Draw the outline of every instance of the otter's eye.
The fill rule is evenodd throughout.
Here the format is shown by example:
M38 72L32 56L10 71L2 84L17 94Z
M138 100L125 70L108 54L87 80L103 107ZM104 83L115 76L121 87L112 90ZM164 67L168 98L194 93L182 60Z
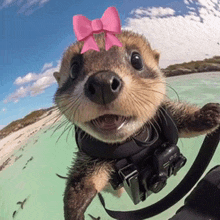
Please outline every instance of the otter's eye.
M131 63L133 67L137 70L141 70L143 67L143 63L141 55L137 52L133 52L131 56Z
M70 77L73 79L75 79L81 70L83 63L83 59L81 55L74 57L71 62L70 69Z
M76 78L76 74L80 71L80 64L76 61L74 61L71 66L71 69L70 76L73 80L74 79Z

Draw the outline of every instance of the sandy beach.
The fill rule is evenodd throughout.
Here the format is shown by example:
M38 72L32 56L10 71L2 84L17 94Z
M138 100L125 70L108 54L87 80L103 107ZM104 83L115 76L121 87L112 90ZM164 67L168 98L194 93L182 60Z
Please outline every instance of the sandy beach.
M55 121L57 117L55 116L59 113L57 111L53 110L51 114L46 113L40 117L40 120L17 131L12 133L4 138L0 140L0 171L4 169L10 165L12 165L17 158L13 155L14 151L18 150L19 149L23 146L24 146L28 139L32 137L39 131L47 126L49 127ZM175 81L189 80L202 78L203 80L215 78L219 78L220 74L220 72L207 72L205 73L200 73L184 75L176 76L171 77L167 78L167 82L170 83L175 83Z
M40 117L40 120L17 131L10 134L4 138L0 140L0 171L13 164L16 159L19 159L13 155L14 151L19 150L23 145L24 147L25 143L39 131L44 128L48 126L48 127L54 123L57 117L56 117L58 113L56 110L53 110L51 114L46 113Z

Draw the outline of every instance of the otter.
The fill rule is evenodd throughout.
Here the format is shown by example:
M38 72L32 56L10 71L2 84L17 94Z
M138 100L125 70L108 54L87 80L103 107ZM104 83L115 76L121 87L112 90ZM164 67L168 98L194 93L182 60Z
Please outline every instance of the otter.
M122 44L122 47L114 46L106 52L105 47L105 41L103 33L95 35L95 39L101 52L90 50L83 54L81 54L83 43L77 42L68 47L63 56L61 64L60 71L53 74L59 85L54 97L54 101L61 114L65 116L75 127L83 130L87 136L98 140L108 144L124 143L139 132L145 126L155 122L161 107L169 110L178 129L178 136L184 138L188 138L212 132L220 125L220 105L217 103L209 103L201 108L195 105L179 101L173 101L168 98L166 94L166 79L159 67L159 61L160 55L157 50L153 50L145 37L136 33L129 31L124 31L116 35ZM103 190L108 184L114 169L115 160L92 157L79 149L77 156L72 167L69 171L64 196L64 215L66 220L83 220L85 211L97 193Z

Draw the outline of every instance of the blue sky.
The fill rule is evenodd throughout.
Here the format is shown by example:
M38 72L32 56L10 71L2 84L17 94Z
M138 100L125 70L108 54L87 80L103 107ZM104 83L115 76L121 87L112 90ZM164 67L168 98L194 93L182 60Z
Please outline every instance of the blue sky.
M160 38L162 27L173 27L172 21L176 24L180 14L182 18L186 20L184 15L191 16L189 20L195 19L195 29L202 23L201 19L196 21L197 18L202 18L202 12L197 12L197 6L191 0L177 1L173 2L168 0L138 0L134 1L124 0L119 1L117 0L94 0L96 1L86 0L75 1L67 0L62 1L54 0L0 0L0 7L1 33L0 46L1 50L0 63L0 128L6 125L12 121L22 117L34 110L52 106L52 98L57 86L52 77L52 72L58 69L60 59L65 48L70 44L75 41L75 36L73 32L72 20L72 16L78 14L83 14L91 20L101 17L104 11L110 6L115 6L119 12L122 26L126 26L133 30L137 29L143 31L148 30L149 38L152 38L153 45L161 48L166 51L165 46L168 48L169 42L166 45L162 42L165 37ZM164 65L174 62L178 62L180 60L173 60L167 52L167 57L164 57ZM200 8L207 5L198 0ZM216 55L216 52L211 51L208 55ZM173 32L168 32L169 36L174 36ZM141 26L143 22L147 22L147 25ZM168 22L165 26L162 22ZM215 9L217 14L220 10ZM193 57L197 58L196 53Z

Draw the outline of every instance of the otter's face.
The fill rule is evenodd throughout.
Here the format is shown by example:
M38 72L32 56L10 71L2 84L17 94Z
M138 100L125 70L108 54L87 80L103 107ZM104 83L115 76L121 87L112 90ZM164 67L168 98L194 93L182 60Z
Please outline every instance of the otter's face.
M151 49L147 41L141 36L124 30L120 35L116 35L124 46L122 47L113 46L109 51L105 51L104 38L102 34L96 36L96 41L100 49L100 52L90 50L80 55L83 43L79 41L68 48L63 57L60 72L53 73L57 80L59 87L55 95L55 102L62 114L64 114L68 120L79 127L92 136L104 142L111 143L122 142L138 131L146 122L150 121L155 114L164 98L165 88L164 77L158 67L159 54Z

